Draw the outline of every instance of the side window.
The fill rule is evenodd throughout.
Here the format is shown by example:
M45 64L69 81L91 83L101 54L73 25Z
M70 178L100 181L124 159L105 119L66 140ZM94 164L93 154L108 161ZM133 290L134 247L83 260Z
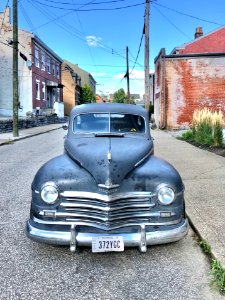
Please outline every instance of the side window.
M41 59L41 68L44 72L45 68L45 54L46 53L42 52Z
M56 75L58 79L59 77L59 65L56 65Z
M52 75L56 76L55 75L55 64L53 62L52 67Z
M42 99L45 100L46 100L46 95L45 97L46 93L45 86L45 82L42 82Z
M50 58L48 56L47 61L47 71L50 75Z
M36 46L35 49L35 66L39 68L39 50Z
M39 100L40 100L40 81L38 80L36 80L36 99Z

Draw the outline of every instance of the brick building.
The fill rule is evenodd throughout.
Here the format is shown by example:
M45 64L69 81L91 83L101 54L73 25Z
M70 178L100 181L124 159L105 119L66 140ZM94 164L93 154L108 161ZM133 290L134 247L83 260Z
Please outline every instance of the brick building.
M156 124L161 128L181 128L188 127L191 122L193 113L195 109L199 109L207 107L213 110L222 110L225 116L225 26L203 36L202 27L196 28L195 40L180 47L174 48L170 55L166 55L165 49L161 49L159 54L155 60L155 85L154 106Z
M65 115L69 115L72 108L76 105L80 104L81 90L81 77L72 69L68 63L64 61L62 64L62 83L64 87L63 91L64 111Z
M62 61L60 57L42 41L35 35L24 30L18 29L18 49L18 76L19 81L18 85L19 91L19 116L24 117L28 112L39 113L50 113L55 112L61 117L64 115L62 97L61 72L61 65ZM4 12L0 13L0 18L2 25L0 39L0 116L12 117L13 93L12 80L13 76L12 71L13 60L12 39L12 26L10 22L10 11L9 7L6 7Z
M96 82L92 75L88 72L86 70L82 69L77 65L79 64L74 64L68 61L64 61L66 64L72 68L74 72L80 76L81 80L81 85L83 88L84 84L86 84L90 87L93 93L96 94Z

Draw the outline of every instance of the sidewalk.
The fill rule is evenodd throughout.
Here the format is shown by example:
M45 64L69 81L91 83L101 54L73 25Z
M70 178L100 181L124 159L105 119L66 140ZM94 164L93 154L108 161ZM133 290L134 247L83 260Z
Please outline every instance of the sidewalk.
M206 240L212 249L212 253L219 262L225 267L225 158L209 152L202 150L191 145L186 142L178 140L170 133L168 133L158 130L152 131L152 136L154 137L155 155L164 159L171 163L180 173L185 185L185 189L186 211L191 223L202 239Z
M171 163L180 173L184 182L186 190L185 189L186 211L191 224L199 234L201 238L207 241L212 248L212 253L217 260L225 267L225 158L195 147L183 141L177 140L172 134L157 130L152 131L152 136L154 137L155 155L160 157ZM8 141L19 140L61 128L63 124L53 124L51 125L36 127L19 131L19 137L14 138L12 133L6 133L0 134L0 145Z
M50 124L50 125L35 127L31 127L33 128L19 130L19 137L13 137L13 133L12 132L6 133L0 133L0 146L6 143L27 138L32 136L41 134L47 132L55 130L61 128L63 124Z

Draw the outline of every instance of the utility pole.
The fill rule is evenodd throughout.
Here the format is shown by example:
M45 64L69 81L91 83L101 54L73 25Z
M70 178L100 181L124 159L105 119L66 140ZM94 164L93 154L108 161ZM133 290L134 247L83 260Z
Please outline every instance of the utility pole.
M130 103L130 90L129 75L129 64L128 51L128 47L126 47L126 60L127 70L126 74L127 82L127 93L128 103Z
M18 15L17 11L18 5L17 0L13 0L13 134L14 138L19 136L18 129Z
M145 108L149 113L150 97L150 91L149 72L149 56L150 58L149 51L149 24L150 6L150 0L146 0L145 17L145 24L144 28L145 38L145 59L144 63L145 67Z

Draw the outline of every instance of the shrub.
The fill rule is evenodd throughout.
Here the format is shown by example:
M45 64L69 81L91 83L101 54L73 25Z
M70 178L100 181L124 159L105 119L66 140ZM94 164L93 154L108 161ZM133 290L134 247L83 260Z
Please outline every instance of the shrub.
M202 109L204 110L196 110L193 115L192 128L192 130L195 141L201 144L213 145L218 147L223 145L223 128L224 124L222 112L221 111L217 112L213 112L206 108Z
M219 112L215 112L212 119L213 134L214 142L214 146L221 146L223 143L223 127L224 125L223 116L220 110Z
M193 131L189 130L190 131L187 131L183 133L182 134L182 138L186 140L193 140L194 138L194 136Z

